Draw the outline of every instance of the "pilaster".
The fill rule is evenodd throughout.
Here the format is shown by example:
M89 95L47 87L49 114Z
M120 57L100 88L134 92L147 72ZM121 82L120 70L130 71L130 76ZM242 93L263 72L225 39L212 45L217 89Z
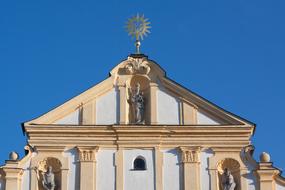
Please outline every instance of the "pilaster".
M82 124L85 125L92 125L96 124L95 120L96 112L96 103L95 105L96 101L94 100L93 100L89 102L84 105L83 104L82 112L83 110L82 117Z
M20 186L20 180L22 169L20 168L18 168L18 162L16 161L11 161L9 160L5 162L7 163L6 164L4 168L3 166L3 170L5 174L6 183L5 188L7 190L19 190Z
M149 103L150 107L150 123L153 125L157 124L157 93L158 85L155 83L150 83L150 105Z
M197 124L197 112L196 108L195 108L192 106L183 101L182 103L183 123L184 125L188 125Z
M96 190L96 152L98 151L98 147L77 147L78 153L79 151L80 179L80 190Z
M154 189L159 190L163 190L163 153L161 152L159 147L155 147L155 184L156 188Z
M127 124L127 101L126 90L126 86L122 84L123 85L119 85L119 90L120 96L119 94L120 100L120 107L119 105L120 109L120 124Z
M116 174L116 190L123 190L124 188L124 180L123 163L123 149L119 148L117 152L115 154L115 158Z
M183 178L184 190L191 190L195 189L196 190L200 190L200 147L180 147L181 155L181 160L183 167Z
M259 170L258 168L257 173L259 177L260 186L260 190L275 190L275 184L274 177L280 173L281 172L272 166L272 162L260 162L259 165Z

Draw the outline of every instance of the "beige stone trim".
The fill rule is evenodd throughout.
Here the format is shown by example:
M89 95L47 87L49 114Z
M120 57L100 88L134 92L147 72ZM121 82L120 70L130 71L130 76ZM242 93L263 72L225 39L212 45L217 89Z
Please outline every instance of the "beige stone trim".
M155 147L155 176L155 184L156 190L163 190L163 152L161 152L159 147Z
M158 85L155 83L150 83L150 104L149 102L150 108L150 122L153 126L154 125L158 123L157 116L157 93Z
M12 190L16 188L16 190L20 190L21 184L22 169L20 168L18 168L18 162L16 161L6 161L6 165L3 168L3 170L5 174L5 189L8 190Z
M283 186L285 186L285 178L281 177L283 176L277 175L275 178L275 182Z
M197 111L194 107L190 105L185 102L182 103L183 113L183 123L184 125L188 125L197 124Z
M88 104L83 105L82 110L83 114L82 112L82 117L81 122L82 120L82 125L92 125L96 124L95 121L96 110L95 105L96 107L95 102L95 100L93 100L87 103Z
M62 156L62 147L58 147L60 148L52 148L48 149L47 147L46 151L42 148L36 150L39 152L36 156L31 158L31 190L38 190L38 185L39 183L37 177L36 169L41 165L42 161L48 158L54 158L58 160L60 162L61 166L61 180L60 178L61 184L61 190L68 190L68 182L67 184L68 178L68 173L69 167L68 158Z
M200 190L200 152L201 148L199 147L179 147L179 148L181 152L181 160L183 167L183 182L184 190L191 190L195 189L196 190Z
M116 174L116 190L124 190L124 175L123 164L124 166L123 160L124 162L123 153L123 149L119 148L117 152L115 154L115 158Z
M124 85L120 86L119 87L119 91L120 95L119 93L120 100L119 104L120 110L120 119L119 123L122 124L127 124L127 112L128 114L127 107L127 99L126 86Z
M253 124L235 116L219 108L213 104L198 96L193 93L185 88L184 88L176 83L165 77L161 77L160 80L165 88L174 92L185 99L186 100L192 104L207 111L210 115L214 115L223 120L223 123L242 124L252 126Z
M95 144L101 147L112 147L117 148L117 146L124 147L154 147L159 146L162 148L173 148L181 146L190 146L188 144L206 147L219 147L222 149L229 147L231 151L234 148L241 150L244 147L250 144L250 139L253 128L249 127L229 126L216 127L210 126L157 126L159 125L153 126L118 125L110 126L74 126L70 127L66 126L42 126L34 126L25 128L29 137L28 141L32 146L43 147L43 150L49 147L56 147L60 146L65 147L70 147L78 145L85 146L93 146ZM207 136L207 140L205 140L205 136Z
M50 124L76 110L81 103L85 104L90 101L101 95L101 94L106 92L113 88L114 77L110 77L105 80L91 88L87 90L81 94L75 97L63 104L43 115L39 117L38 118L25 123L25 125L32 124L30 123L46 124Z
M178 102L179 106L179 123L180 125L184 125L184 116L183 103L180 99Z
M260 163L259 164L259 168L257 171L258 177L259 175L260 190L275 190L276 186L275 180L274 179L279 175L280 171L273 167L271 162L262 162Z
M234 161L239 164L240 179L239 180L240 184L239 190L247 190L248 186L246 178L245 178L247 171L246 167L241 159L240 154L242 148L240 149L232 147L233 148L228 147L224 147L224 148L219 147L217 148L212 148L215 154L211 157L209 159L209 166L211 182L211 190L219 190L219 183L218 178L219 180L218 173L218 166L220 162L226 159L232 160L236 160Z
M100 147L77 147L78 152L79 154L80 174L80 190L96 190L96 154L99 148Z

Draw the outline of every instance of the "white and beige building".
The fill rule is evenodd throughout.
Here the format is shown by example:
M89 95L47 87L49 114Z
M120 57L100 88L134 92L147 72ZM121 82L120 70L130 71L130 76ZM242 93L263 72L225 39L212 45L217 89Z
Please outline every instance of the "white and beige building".
M280 175L281 171L273 166L269 154L263 153L260 157L260 161L255 161L252 156L254 148L250 141L255 129L254 124L221 108L166 77L165 71L155 62L140 54L130 55L130 56L111 70L109 77L100 83L45 114L33 120L23 123L23 129L27 138L26 155L20 159L16 153L11 153L10 157L0 169L0 190L44 190L41 175L45 173L48 166L52 166L55 178L56 190L223 190L221 176L227 167L232 175L236 184L235 190L285 190L285 179ZM144 99L143 124L134 124L134 115L130 99L134 88L139 82Z

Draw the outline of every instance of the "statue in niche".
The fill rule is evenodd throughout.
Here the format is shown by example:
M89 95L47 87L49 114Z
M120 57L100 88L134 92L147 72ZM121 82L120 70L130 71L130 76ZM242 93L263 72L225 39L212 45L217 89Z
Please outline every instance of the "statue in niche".
M222 180L222 184L223 190L234 190L236 186L236 184L233 177L231 173L228 169L229 168L225 168L221 178Z
M131 102L130 100L133 109L133 113L135 122L135 124L143 124L144 122L144 99L143 94L140 89L140 85L138 82L135 87L135 91L134 89L131 94Z
M56 185L55 182L55 176L52 170L52 166L48 166L46 172L41 172L36 168L35 167L37 174L39 182L41 178L42 185L45 190L55 190ZM41 173L41 177L40 175L39 173Z

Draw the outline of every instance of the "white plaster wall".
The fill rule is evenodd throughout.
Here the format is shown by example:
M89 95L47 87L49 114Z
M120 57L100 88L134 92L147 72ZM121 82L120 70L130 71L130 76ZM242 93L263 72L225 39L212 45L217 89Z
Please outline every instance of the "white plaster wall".
M210 149L205 149L207 150L203 150L200 155L200 159L201 163L200 168L200 174L201 182L200 180L201 190L209 190L210 188L210 176L208 166L209 168L209 158L214 155L213 151Z
M276 190L285 190L285 186L283 186L280 184L276 183Z
M132 149L134 150L124 150L124 190L153 190L155 189L154 178L154 154L153 150ZM141 156L145 158L146 162L147 170L139 171L132 170L133 168L133 163L134 159L139 156Z
M198 111L197 114L197 122L198 124L202 124L203 126L203 124L207 125L207 124L211 125L220 124L211 118L207 116L203 113Z
M175 97L171 96L161 89L158 89L157 92L157 114L158 124L179 124L179 114L180 110L179 107L179 103L177 99Z
M23 167L24 171L22 178L21 184L22 188L22 190L29 190L30 188L30 173L31 173L29 169L31 161L30 163L30 160L28 160L24 165Z
M77 110L64 117L61 119L57 120L54 124L65 124L78 125L79 123L79 111L77 108Z
M37 155L36 153L32 153L32 154L31 158L29 159L25 162L27 163L24 163L22 167L24 172L23 173L21 183L21 190L30 190L30 178L31 172L30 168L31 164L31 159L32 158L36 156ZM2 190L1 187L0 190ZM4 190L4 186L3 189Z
M68 175L68 189L71 190L75 190L76 188L76 183L78 183L76 176L77 163L78 157L76 149L72 148L74 149L68 149L63 152L63 156L68 158L68 168L69 166Z
M114 124L118 123L119 111L119 95L116 89L115 88L110 91L97 99L96 102L96 124L106 124L106 125L110 124Z
M96 175L97 175L96 178L97 188L95 189L102 190L115 190L115 171L114 156L116 151L114 150L99 150L96 155L97 160Z
M166 190L179 190L183 187L180 186L180 182L182 179L182 168L180 168L179 160L180 160L179 154L177 150L175 149L171 149L167 150L163 150L163 189Z

